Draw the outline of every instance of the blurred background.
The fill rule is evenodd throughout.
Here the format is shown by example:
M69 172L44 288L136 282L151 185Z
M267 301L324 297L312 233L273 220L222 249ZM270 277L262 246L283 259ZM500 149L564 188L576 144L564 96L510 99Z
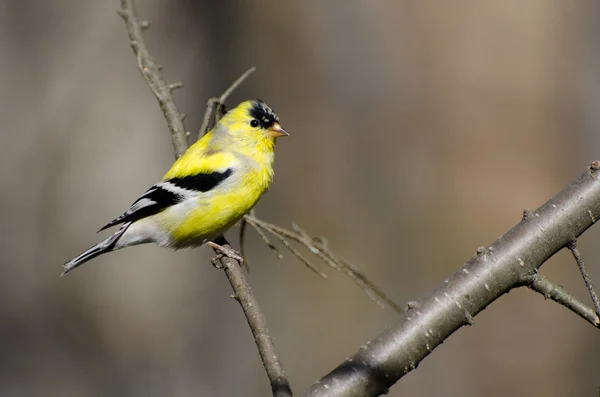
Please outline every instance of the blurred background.
M249 66L259 69L231 98L230 105L259 96L276 110L291 136L278 144L275 183L257 207L258 216L286 227L296 221L313 235L325 236L333 249L350 260L400 304L422 297L473 255L478 246L489 244L519 221L523 208L537 208L600 157L600 26L597 21L600 3L589 0L559 1L329 1L276 2L139 0L137 14L153 23L145 38L168 82L182 80L186 85L174 94L190 132L198 131L207 98L219 94ZM171 251L152 246L137 247L102 256L61 280L61 265L100 239L94 231L119 214L166 171L174 159L169 132L156 102L140 75L115 1L0 1L0 171L2 219L0 297L0 396L268 396L271 392L246 323L224 275L210 265L211 249ZM461 329L391 390L389 396L596 396L600 385L600 334L593 327L569 311L522 288L498 300L476 318L474 326ZM250 280L265 312L282 361L297 395L395 320L395 312L377 307L347 277L321 266L331 277L322 281L290 255L279 261L252 232L249 240ZM590 301L571 255L561 252L542 268L542 273L588 303ZM579 242L593 279L600 285L600 227L593 227ZM228 234L237 246L237 229Z

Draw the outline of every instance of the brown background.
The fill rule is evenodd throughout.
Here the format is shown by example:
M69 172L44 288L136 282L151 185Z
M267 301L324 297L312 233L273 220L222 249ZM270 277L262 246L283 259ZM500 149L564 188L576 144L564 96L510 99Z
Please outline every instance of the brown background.
M420 298L472 256L478 246L488 244L519 221L523 207L537 208L600 155L600 53L599 2L590 1L359 1L138 1L139 14L154 23L145 36L167 79L186 83L175 95L190 130L197 131L207 97L218 94L246 68L256 64L258 71L231 99L231 104L258 96L274 107L291 136L278 144L275 183L256 208L260 217L286 226L295 220L313 234L327 236L330 245L370 276L399 303ZM169 134L155 100L139 75L115 1L0 1L0 171L2 220L0 224L0 396L266 396L270 390L243 317L223 274L210 266L208 248L171 252L150 245L106 255L60 280L61 264L99 239L93 232L122 211L167 170L173 159ZM600 335L590 325L564 309L527 290L515 290L476 317L474 326L459 331L390 391L390 396L596 396L600 385ZM253 236L250 242L251 281L262 304L290 379L298 393L395 320L393 311L378 308L346 278L328 269L329 281L321 280L288 255L280 262ZM563 252L544 266L541 273L589 301L574 262ZM600 285L600 229L596 226L579 243L594 278Z

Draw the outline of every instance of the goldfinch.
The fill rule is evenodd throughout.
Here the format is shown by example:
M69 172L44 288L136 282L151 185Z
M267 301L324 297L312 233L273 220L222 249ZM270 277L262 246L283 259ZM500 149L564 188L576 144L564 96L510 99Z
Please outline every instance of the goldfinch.
M99 231L122 224L118 231L65 264L63 275L99 255L134 245L151 243L176 249L209 243L216 248L220 247L213 242L244 215L249 212L269 186L273 178L274 151L276 138L289 135L279 124L279 119L272 109L259 99L244 102L225 114L215 127L196 142L176 161L160 182L154 185L135 201L126 212L102 227Z

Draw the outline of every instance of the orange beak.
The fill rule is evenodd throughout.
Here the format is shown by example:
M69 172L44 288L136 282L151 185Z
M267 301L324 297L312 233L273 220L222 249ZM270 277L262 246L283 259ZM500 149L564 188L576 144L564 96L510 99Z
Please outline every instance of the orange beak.
M285 136L289 136L289 133L284 130L280 125L279 123L274 123L268 130L271 136L275 138Z

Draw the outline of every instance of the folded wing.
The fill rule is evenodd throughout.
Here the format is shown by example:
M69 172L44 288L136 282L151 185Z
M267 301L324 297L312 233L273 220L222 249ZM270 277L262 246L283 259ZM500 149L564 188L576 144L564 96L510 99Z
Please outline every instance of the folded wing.
M127 211L104 226L98 231L101 231L116 225L127 222L133 222L154 215L163 211L167 208L201 192L208 192L214 189L232 175L233 170L230 168L222 172L205 172L183 177L174 177L154 185L135 201Z

